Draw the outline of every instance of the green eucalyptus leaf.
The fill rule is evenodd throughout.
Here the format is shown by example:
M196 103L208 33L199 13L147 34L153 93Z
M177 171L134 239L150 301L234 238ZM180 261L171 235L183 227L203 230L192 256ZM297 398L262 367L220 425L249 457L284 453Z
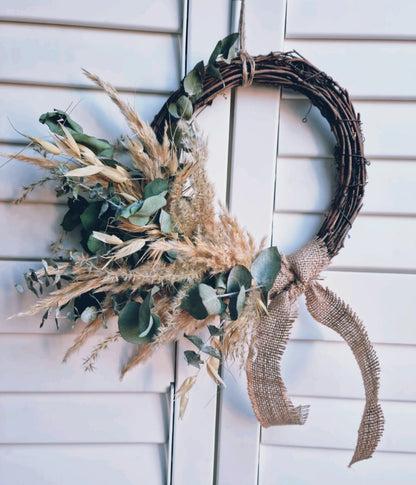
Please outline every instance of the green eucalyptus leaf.
M243 286L247 289L251 287L252 276L249 271L245 266L241 265L237 265L232 268L229 274L227 282L227 292L239 292L241 287Z
M160 212L159 219L160 228L163 233L168 234L172 233L173 231L173 221L171 216L167 212L162 209Z
M120 314L118 321L118 325L121 337L125 340L132 343L142 343L140 337L139 337L138 318L140 307L140 303L133 301L126 305Z
M215 290L211 286L201 283L198 287L199 294L203 305L206 309L208 315L217 315L222 313L224 309L223 303L218 297Z
M209 345L204 345L201 350L201 352L203 352L209 355L218 359L221 359L221 355L218 350L213 347Z
M152 196L161 195L166 195L169 189L169 185L167 181L163 179L159 178L156 178L146 185L143 191L143 198L146 199Z
M134 202L120 211L119 216L127 219L131 216L135 214L142 206L143 205L143 201L142 200Z
M217 42L217 43L209 58L208 65L212 65L215 64L216 61L221 52L223 41L221 40Z
M212 77L217 79L222 80L222 77L220 72L218 68L211 64L208 64L207 69L207 74L208 74Z
M168 106L168 110L169 114L175 118L180 118L180 116L178 113L178 111L177 106L175 102L170 102Z
M61 125L65 126L69 130L72 135L76 133L83 133L83 130L81 126L70 118L65 112L61 110L56 109L52 112L48 112L41 115L39 119L39 123L46 124L52 133L64 136L63 130L61 129Z
M222 41L221 50L221 54L223 57L225 61L229 63L231 60L235 55L235 49L234 45L240 35L237 33L232 33L224 38Z
M102 202L94 202L89 204L81 214L80 219L83 227L86 231L90 232L96 228L97 226L98 219L101 208Z
M184 334L184 337L188 339L190 341L200 350L204 345L204 343L201 338L195 335L190 335Z
M193 351L189 350L188 350L183 353L188 364L193 366L199 369L201 364L203 364L203 362L200 357L199 354Z
M220 336L224 335L224 330L213 325L208 325L207 327L209 331L211 337L212 336Z
M87 200L82 197L79 197L76 199L69 197L67 203L69 210L65 214L63 219L61 223L62 228L66 231L71 231L75 229L81 222L80 216L86 208L88 204Z
M104 243L94 238L92 234L88 237L87 243L87 247L89 251L93 254L95 254L100 251L101 248L105 247Z
M191 118L193 114L193 105L191 100L187 96L183 95L179 97L179 98L176 102L176 108L179 119L180 118L187 120L191 119Z
M173 250L168 250L170 251L165 251L163 254L164 258L170 263L173 263L177 258L177 252Z
M233 320L237 320L241 313L244 307L246 291L244 285L242 285L237 295L232 295L234 296L230 297L229 303L229 307L230 317Z
M111 158L114 152L114 148L107 140L85 135L81 126L73 120L62 110L55 110L52 112L48 112L41 115L39 119L40 122L47 125L51 132L60 136L66 136L61 127L64 126L70 133L73 137L75 141L88 147L98 156Z
M149 222L151 217L147 216L133 215L128 218L129 222L134 225L140 227L146 226Z
M139 210L134 214L143 217L149 217L153 215L160 209L166 205L167 201L163 195L154 195L144 199L143 204Z
M94 306L87 306L83 311L80 316L80 318L84 323L88 324L95 320L97 317L97 308Z
M147 343L152 341L157 333L160 323L158 316L150 312L152 304L151 294L149 292L142 304L133 301L126 305L119 316L118 325L120 333L123 339L129 342L139 344Z
M198 284L194 284L187 292L185 296L182 300L180 306L181 309L187 312L196 319L201 320L205 319L208 315L208 312L203 303L199 291Z
M263 287L264 292L268 292L272 287L281 267L281 257L276 247L269 247L262 251L259 255L253 262L251 268L251 272L258 285Z
M183 87L185 91L194 102L200 97L203 92L203 88L205 73L204 65L203 61L200 61L186 76L183 81Z
M228 64L230 64L232 60L236 55L236 49L233 45L228 52L228 56L226 58L224 55L224 61Z

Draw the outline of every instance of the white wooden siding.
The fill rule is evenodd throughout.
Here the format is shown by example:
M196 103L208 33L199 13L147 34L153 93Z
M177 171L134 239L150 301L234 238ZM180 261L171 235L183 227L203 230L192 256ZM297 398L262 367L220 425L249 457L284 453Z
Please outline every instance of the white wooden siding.
M13 485L24 483L38 484L103 483L137 484L144 482L156 485L165 484L170 464L166 462L168 455L169 406L167 391L174 378L174 356L172 347L161 348L153 360L135 369L121 382L118 375L135 348L124 342L118 342L100 356L93 373L85 373L82 368L83 360L110 331L102 329L66 364L61 363L63 355L81 329L64 321L58 333L50 321L39 329L39 316L8 320L9 316L23 309L34 300L29 294L19 295L13 287L15 282L22 282L22 273L30 267L39 267L38 259L50 254L49 244L58 236L61 217L65 210L65 199L57 204L52 186L46 186L18 206L11 204L23 186L42 178L42 171L11 161L1 169L0 196L0 224L4 228L0 254L0 478L1 483ZM48 137L47 128L37 122L39 115L55 108L68 109L88 133L113 140L128 130L116 107L81 73L82 66L116 85L146 120L150 122L169 92L179 84L181 59L182 1L136 1L124 0L113 5L96 2L75 2L68 8L67 2L27 2L23 0L0 6L1 43L0 92L0 150L7 153L21 150L27 143L18 132Z
M244 375L226 363L224 375L228 386L218 397L213 382L204 376L193 390L185 419L179 420L176 406L173 463L167 463L168 409L166 391L170 381L182 382L192 371L181 357L188 343L180 342L175 356L172 348L161 349L152 361L132 370L121 383L117 377L133 347L120 341L99 357L94 374L82 372L82 359L107 334L104 328L64 366L59 361L79 330L64 322L57 333L53 321L40 330L37 318L6 319L35 300L31 294L18 295L13 287L24 271L49 252L49 242L56 237L64 205L57 204L52 187L45 186L17 207L11 203L21 187L40 178L41 172L10 161L0 172L0 226L8 229L0 247L0 481L12 485L48 485L80 483L163 484L172 465L173 485L197 485L358 484L414 483L416 476L413 426L416 398L411 370L416 359L415 306L416 258L415 207L416 157L414 146L416 91L413 81L416 33L414 2L378 0L354 0L341 4L328 0L247 0L247 49L254 55L276 50L297 50L348 89L363 120L369 177L364 206L343 249L323 275L324 283L345 299L364 320L382 364L381 396L387 420L385 434L374 457L347 470L364 402L360 375L351 352L335 333L313 321L303 304L283 361L284 377L296 402L312 405L309 421L302 427L279 427L261 430L253 415L246 392ZM187 3L179 0L121 0L115 4L91 2L36 1L16 0L0 7L1 52L0 81L0 151L19 151L26 143L17 131L47 137L47 129L36 122L40 114L54 108L68 109L90 134L112 140L126 131L125 121L111 102L79 73L83 66L116 85L144 118L150 121L185 71L202 59L206 61L217 40L236 29L232 15L241 2L233 0L189 1L186 62L181 62L183 10ZM318 229L334 188L332 157L334 139L325 120L306 98L290 92L247 87L216 100L198 119L209 140L209 170L219 197L258 240L269 234L282 252L290 252L309 240Z
M259 484L325 483L362 484L413 483L416 477L413 421L416 411L412 369L416 358L416 336L414 328L416 259L415 205L416 157L413 140L416 92L410 79L414 77L414 65L416 29L408 17L415 8L414 2L400 1L392 9L390 2L368 0L339 3L325 0L288 0L285 50L295 49L347 88L362 118L369 177L363 209L353 226L343 248L323 277L323 283L345 299L364 321L379 357L382 369L380 394L386 418L385 432L373 459L354 465L350 471L346 467L352 455L364 402L364 394L358 367L349 349L335 333L313 321L302 301L299 320L294 324L293 337L282 360L284 376L290 392L296 403L311 404L310 417L303 427L278 427L262 430L260 453ZM282 251L292 252L315 234L332 197L335 171L331 164L334 140L327 123L307 99L294 93L284 92L281 106L274 240Z

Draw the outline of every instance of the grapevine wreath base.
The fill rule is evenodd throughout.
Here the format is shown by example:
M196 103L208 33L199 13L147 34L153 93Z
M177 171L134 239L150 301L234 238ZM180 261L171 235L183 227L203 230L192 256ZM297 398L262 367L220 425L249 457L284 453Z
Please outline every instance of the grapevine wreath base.
M122 100L113 87L91 74L86 75L104 89L125 116L132 134L114 146L107 141L86 135L81 127L64 112L57 110L42 115L40 121L48 126L54 142L28 137L41 153L36 158L20 154L11 157L43 167L57 183L57 196L67 195L68 210L62 222L63 230L70 232L81 227L82 251L63 251L54 259L45 259L41 270L25 274L28 287L38 295L46 285L54 289L25 314L43 313L41 326L53 311L57 326L62 316L78 321L84 328L65 356L65 360L102 326L107 327L111 333L85 361L86 368L91 369L99 352L120 337L137 345L137 352L122 374L149 357L157 347L185 336L195 348L185 352L186 361L200 370L204 368L219 386L222 382L218 370L221 357L239 359L246 369L249 395L257 418L263 426L305 423L308 406L295 407L289 398L281 376L280 363L297 310L296 300L304 292L309 311L316 320L338 332L352 349L362 372L366 396L366 404L358 435L358 441L351 463L371 457L383 432L383 415L378 402L379 364L362 323L343 301L316 281L342 246L345 237L361 206L366 176L366 169L360 123L346 91L330 78L296 53L273 53L252 58L244 51L234 56L235 34L219 41L206 67L201 61L182 81L180 89L171 96L155 118L152 127L141 121L136 112ZM253 84L292 89L307 96L327 120L336 139L335 155L338 177L338 186L327 215L316 237L294 254L280 255L276 248L257 247L250 236L223 207L215 208L215 194L206 174L207 146L194 121L197 114L220 94L231 88ZM178 392L182 415L197 375L185 380ZM127 151L131 164L123 164L119 161L120 149ZM209 329L205 341L198 335L203 328Z

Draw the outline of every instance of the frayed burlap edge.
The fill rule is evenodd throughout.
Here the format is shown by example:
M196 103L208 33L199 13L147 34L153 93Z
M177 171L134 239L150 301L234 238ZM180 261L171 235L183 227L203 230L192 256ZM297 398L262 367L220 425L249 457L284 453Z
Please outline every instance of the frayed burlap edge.
M310 242L291 255L282 255L282 268L270 293L268 312L256 325L246 367L248 390L254 413L263 427L286 424L304 424L308 415L308 406L295 406L288 396L287 390L281 376L280 362L290 336L290 331L297 316L297 298L305 292L308 309L313 317L319 322L338 332L351 348L358 363L363 377L366 399L366 404L358 434L358 440L350 466L356 462L371 457L383 433L384 419L378 400L380 366L374 349L369 340L363 324L349 307L331 291L322 287L316 280L322 270L328 266L330 259L324 243L316 237Z

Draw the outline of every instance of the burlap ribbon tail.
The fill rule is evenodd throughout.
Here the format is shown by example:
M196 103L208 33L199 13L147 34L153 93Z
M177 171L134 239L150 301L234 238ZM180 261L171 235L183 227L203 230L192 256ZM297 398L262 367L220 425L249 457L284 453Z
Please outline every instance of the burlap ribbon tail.
M281 376L280 361L289 338L292 325L297 316L297 298L304 293L308 310L317 321L333 329L344 339L351 349L359 365L364 383L366 403L358 433L358 439L353 457L349 466L358 461L371 457L382 435L384 422L383 414L378 401L379 379L379 364L375 351L370 342L363 324L351 309L331 291L322 287L317 281L319 275L329 264L330 260L325 244L316 238L296 252L287 256L282 255L282 268L270 293L268 312L256 325L246 367L249 394L254 412L263 427L286 424L304 424L308 416L309 406L295 406L290 399Z

